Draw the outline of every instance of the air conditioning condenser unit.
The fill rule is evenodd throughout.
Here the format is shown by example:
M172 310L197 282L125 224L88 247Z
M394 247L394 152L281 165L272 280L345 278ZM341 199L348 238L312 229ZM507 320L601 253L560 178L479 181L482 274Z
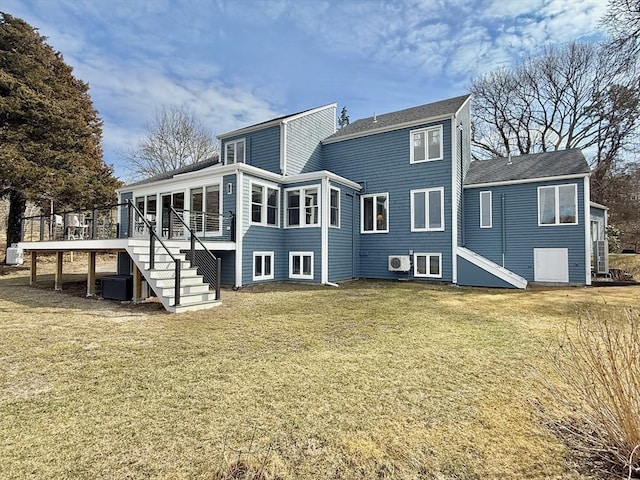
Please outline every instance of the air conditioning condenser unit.
M388 267L389 271L394 271L405 272L409 271L411 267L411 263L409 255L390 255L388 258Z

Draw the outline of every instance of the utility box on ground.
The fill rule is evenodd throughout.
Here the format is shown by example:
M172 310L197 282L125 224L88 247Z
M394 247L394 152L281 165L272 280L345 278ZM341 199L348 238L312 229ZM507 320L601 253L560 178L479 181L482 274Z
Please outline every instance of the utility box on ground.
M23 256L23 250L16 245L18 244L12 244L12 246L7 248L6 253L6 265L22 265L24 261Z
M133 292L132 285L133 287L133 279L132 275L116 275L114 276L103 277L101 280L102 286L102 297L106 299L111 299L124 301L128 301L132 300Z

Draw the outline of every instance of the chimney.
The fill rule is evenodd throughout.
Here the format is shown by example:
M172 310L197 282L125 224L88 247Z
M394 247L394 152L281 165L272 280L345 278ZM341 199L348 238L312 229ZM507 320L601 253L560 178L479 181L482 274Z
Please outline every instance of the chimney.
M512 165L512 161L511 154L509 151L508 156L507 165Z
M374 111L373 119L373 123L377 123L377 118L375 113Z

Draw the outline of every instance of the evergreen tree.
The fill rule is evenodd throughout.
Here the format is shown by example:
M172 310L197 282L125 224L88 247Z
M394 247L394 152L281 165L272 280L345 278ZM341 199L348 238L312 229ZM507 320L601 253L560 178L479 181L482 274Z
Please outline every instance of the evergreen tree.
M343 128L350 124L349 116L347 115L347 111L346 107L342 107L341 114L338 123L341 130Z
M113 175L113 168L103 163L101 145L102 123L93 107L88 91L88 85L73 76L71 67L65 64L61 53L55 51L35 29L22 20L0 11L0 198L7 196L11 199L7 233L7 245L20 240L20 217L24 211L27 199L45 206L53 199L58 209L110 204L115 201L115 189L121 184Z

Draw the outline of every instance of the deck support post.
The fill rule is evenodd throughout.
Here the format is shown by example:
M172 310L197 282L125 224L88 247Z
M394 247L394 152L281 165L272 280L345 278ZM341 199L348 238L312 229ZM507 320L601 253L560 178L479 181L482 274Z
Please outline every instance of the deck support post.
M31 251L30 273L30 277L29 284L33 286L36 282L37 274L37 252L35 251Z
M64 251L56 251L56 269L54 279L54 290L58 291L62 290L62 285L63 263L63 259Z
M138 302L142 301L142 275L137 265L133 264L133 301Z
M88 252L88 262L87 285L87 297L91 297L95 295L96 268L96 252L92 251L93 252Z

